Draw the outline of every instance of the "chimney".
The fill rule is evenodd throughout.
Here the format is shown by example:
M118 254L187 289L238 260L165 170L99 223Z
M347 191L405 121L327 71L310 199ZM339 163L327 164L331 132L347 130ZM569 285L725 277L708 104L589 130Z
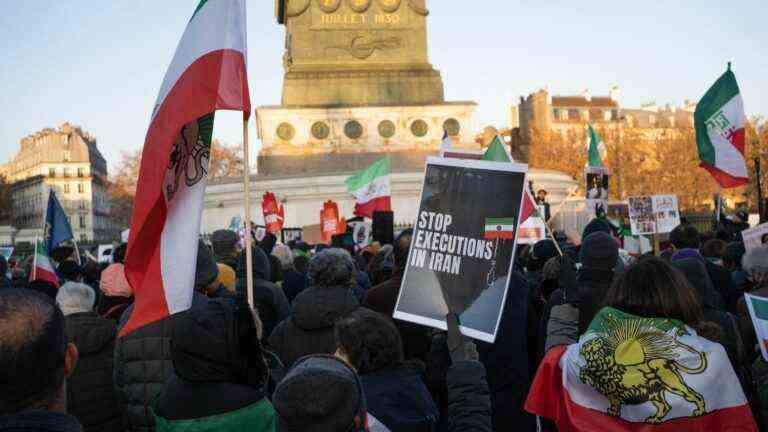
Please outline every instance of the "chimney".
M586 101L591 102L592 98L590 90L587 88L585 88L582 93L581 95L583 96Z
M618 85L615 85L610 88L609 93L610 100L617 103L619 102L620 94L620 89Z

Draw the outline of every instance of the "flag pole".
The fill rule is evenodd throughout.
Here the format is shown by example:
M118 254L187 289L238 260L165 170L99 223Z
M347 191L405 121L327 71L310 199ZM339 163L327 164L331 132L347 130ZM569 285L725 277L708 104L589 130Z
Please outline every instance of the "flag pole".
M250 186L249 142L248 125L248 119L243 119L243 146L244 154L243 158L244 164L243 184L244 188L245 220L246 236L245 234L246 262L246 289L247 300L252 309L254 308L253 289L253 281L252 244L251 221Z

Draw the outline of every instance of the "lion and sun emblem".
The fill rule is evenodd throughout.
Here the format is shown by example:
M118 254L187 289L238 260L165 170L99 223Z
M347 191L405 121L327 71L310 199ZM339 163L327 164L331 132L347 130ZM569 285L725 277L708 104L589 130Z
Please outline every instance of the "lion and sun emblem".
M706 353L698 352L692 347L654 326L654 320L641 318L618 319L610 314L605 315L604 329L595 337L583 343L579 351L580 356L587 361L579 373L580 380L589 385L609 400L608 415L620 417L622 406L643 404L649 402L654 406L656 412L644 421L656 424L664 421L672 407L667 399L667 394L675 394L694 406L690 416L697 417L706 414L705 398L687 384L681 372L690 375L702 374L706 369L708 363ZM679 360L681 351L693 354L699 359L695 368L682 364ZM678 337L686 333L679 327L674 330Z

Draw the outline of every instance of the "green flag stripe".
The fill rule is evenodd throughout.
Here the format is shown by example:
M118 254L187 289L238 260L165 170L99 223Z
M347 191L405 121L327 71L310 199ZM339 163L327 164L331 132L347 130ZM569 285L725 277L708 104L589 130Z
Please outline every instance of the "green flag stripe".
M386 157L377 161L368 168L353 175L345 181L349 191L355 191L370 183L376 178L389 175L390 171L390 159Z
M597 315L589 325L588 332L593 332L602 333L608 329L610 320L619 320L636 319L641 318L646 321L652 326L665 332L673 328L684 327L684 324L680 321L674 319L662 318L644 318L623 312L617 309L610 307L605 307L599 311Z
M514 225L515 219L513 218L486 218L485 220L485 224L488 225Z
M505 149L504 145L500 139L498 135L497 135L489 146L482 159L486 161L507 162L511 162L510 158Z
M755 315L759 319L768 321L768 300L758 299L751 296L752 305Z
M590 124L588 130L589 137L588 160L588 166L603 166L599 150L598 145L601 141L601 139L595 131Z
M203 7L208 1L209 0L201 0L197 7L196 8L191 18L190 19L191 22L197 14Z
M710 140L706 122L734 97L738 95L740 91L735 76L730 69L723 74L707 92L698 104L694 114L696 137L699 156L701 160L711 165L716 165L716 151Z

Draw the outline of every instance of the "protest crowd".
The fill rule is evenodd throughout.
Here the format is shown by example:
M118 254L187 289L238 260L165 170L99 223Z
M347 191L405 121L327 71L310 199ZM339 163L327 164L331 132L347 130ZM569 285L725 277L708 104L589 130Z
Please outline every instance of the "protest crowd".
M595 219L586 226L579 246L558 236L560 244L548 239L518 249L496 343L476 342L459 333L457 315L447 316L448 332L392 319L414 232L400 231L392 245L373 244L359 251L310 245L296 240L282 245L269 233L252 248L255 309L248 306L245 288L245 256L235 231L220 230L198 248L192 308L117 337L133 310L133 294L124 272L125 243L116 249L113 263L105 266L86 259L81 266L72 256L56 265L61 283L26 278L32 262L0 263L0 431L93 431L472 431L611 430L597 418L592 426L570 425L561 403L568 397L560 382L549 380L554 358L585 342L584 336L608 315L674 322L713 347L708 364L720 363L694 397L674 388L674 379L659 373L663 387L683 397L656 401L661 410L717 406L724 391L742 395L746 402L736 423L748 431L755 420L765 430L768 415L768 364L762 358L742 294L768 295L768 246L746 252L737 230L720 230L713 237L683 223L671 232L669 250L634 257L622 252L614 228L606 219ZM708 427L679 430L728 430L729 421L721 417ZM667 347L659 343L644 354L664 360ZM582 371L603 367L604 358L597 356ZM666 361L657 370L673 370ZM559 368L571 360L563 356Z

